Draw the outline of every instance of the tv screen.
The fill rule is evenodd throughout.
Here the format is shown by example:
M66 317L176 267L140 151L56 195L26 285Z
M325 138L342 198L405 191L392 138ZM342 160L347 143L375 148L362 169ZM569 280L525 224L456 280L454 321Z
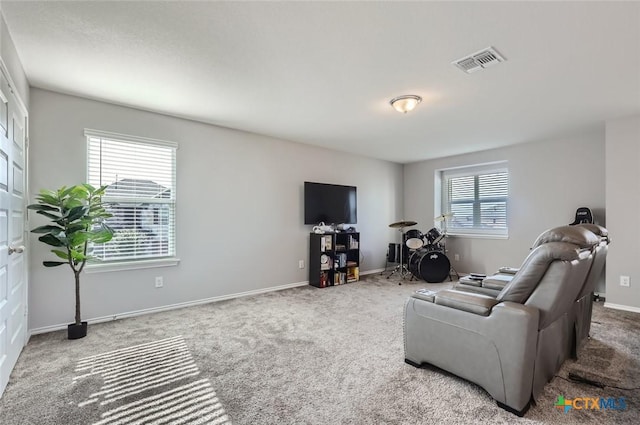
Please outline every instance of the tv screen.
M328 224L357 224L357 200L356 187L321 183L304 182L304 206L305 224L317 224L321 222Z

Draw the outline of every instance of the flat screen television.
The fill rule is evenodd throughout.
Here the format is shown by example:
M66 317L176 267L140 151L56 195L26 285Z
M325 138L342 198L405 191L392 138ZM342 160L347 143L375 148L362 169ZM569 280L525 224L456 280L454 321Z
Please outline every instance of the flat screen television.
M310 225L314 225L323 222L327 224L357 224L357 192L356 187L312 182L304 182L304 208L305 224Z

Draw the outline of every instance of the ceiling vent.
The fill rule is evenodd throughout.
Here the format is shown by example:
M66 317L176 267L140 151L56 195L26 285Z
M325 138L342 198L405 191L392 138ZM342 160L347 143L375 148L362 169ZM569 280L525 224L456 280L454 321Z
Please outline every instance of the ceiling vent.
M492 46L457 60L451 63L466 73L472 73L477 71L497 64L506 60L503 56L501 56Z

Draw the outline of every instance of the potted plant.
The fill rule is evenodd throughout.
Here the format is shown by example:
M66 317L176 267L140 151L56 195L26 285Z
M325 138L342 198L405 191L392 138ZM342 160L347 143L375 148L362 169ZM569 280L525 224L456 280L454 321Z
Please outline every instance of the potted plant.
M75 280L75 323L68 325L68 339L74 339L83 338L87 331L87 322L81 321L80 286L80 275L91 256L88 252L89 243L99 244L108 242L113 236L113 231L104 221L111 216L103 207L101 198L105 191L106 185L97 189L87 183L70 187L63 187L57 190L41 190L40 194L36 197L37 203L28 205L28 208L49 219L52 223L32 229L33 233L42 234L38 239L42 242L53 247L50 251L60 259L56 261L43 261L44 267L54 267L67 264L72 270Z

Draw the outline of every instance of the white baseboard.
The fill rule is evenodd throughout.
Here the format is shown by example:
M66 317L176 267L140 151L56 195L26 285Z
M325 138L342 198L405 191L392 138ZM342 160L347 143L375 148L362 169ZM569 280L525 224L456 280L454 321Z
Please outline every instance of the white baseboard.
M378 273L382 272L386 269L382 268L379 268L381 269L375 269L361 272L360 275L366 275Z
M303 286L308 285L308 281L304 281L272 287L231 294L191 301L164 306L145 309L89 319L86 321L91 324L110 321L137 316L182 308L215 302L255 295ZM68 324L59 324L32 329L28 331L29 336L44 333L66 329Z
M617 304L612 303L605 301L604 306L605 308L609 308L619 310L637 313L640 313L640 308L636 307L629 306Z

